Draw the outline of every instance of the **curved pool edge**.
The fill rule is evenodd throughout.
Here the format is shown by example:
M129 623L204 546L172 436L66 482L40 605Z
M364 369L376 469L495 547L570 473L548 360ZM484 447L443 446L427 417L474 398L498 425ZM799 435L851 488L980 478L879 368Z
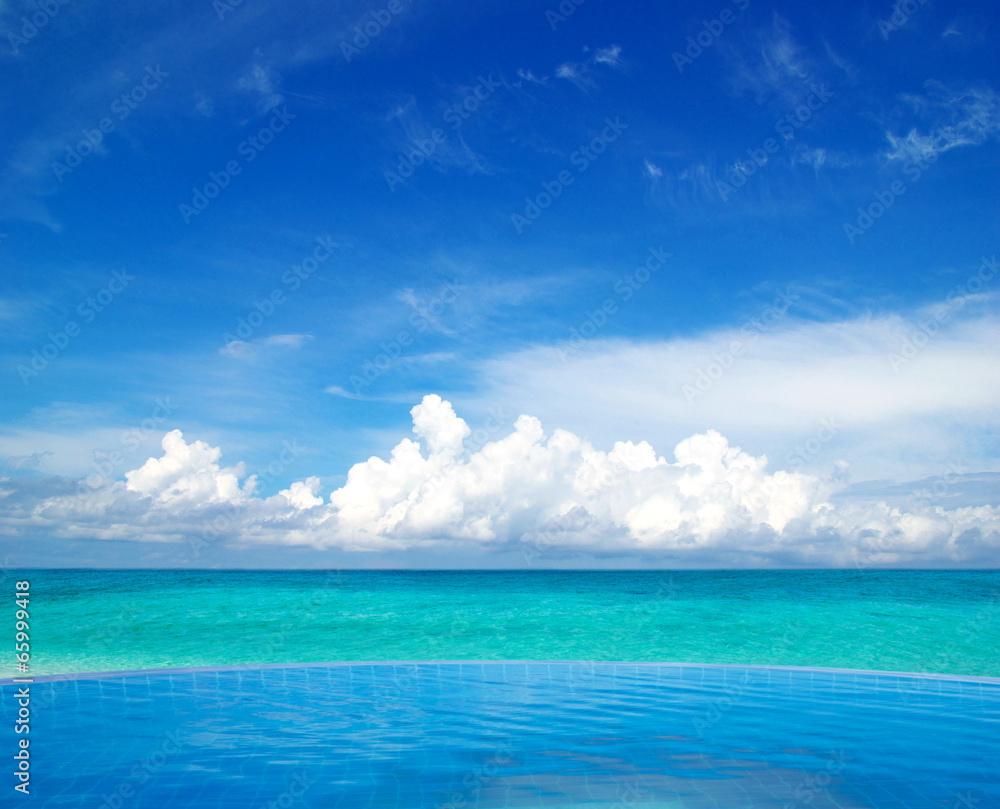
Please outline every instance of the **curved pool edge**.
M583 665L732 670L785 671L800 673L815 673L939 680L953 682L981 683L1000 686L1000 677L826 667L752 664L722 664L662 661L533 660L427 659L421 660L329 661L325 662L251 664L238 664L218 666L172 667L167 668L56 674L0 678L0 686L21 685L28 683L110 679L181 674L207 674L224 672L319 668L324 669L342 667L378 667L454 665L509 665L578 666Z

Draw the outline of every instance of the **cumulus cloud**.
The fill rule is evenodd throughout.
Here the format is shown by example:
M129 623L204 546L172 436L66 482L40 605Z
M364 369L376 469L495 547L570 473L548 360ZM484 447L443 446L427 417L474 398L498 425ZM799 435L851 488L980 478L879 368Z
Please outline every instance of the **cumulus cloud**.
M278 495L288 501L289 505L297 511L308 509L322 505L324 501L322 497L317 496L321 486L320 478L312 476L303 481L297 481L292 483L289 489L280 491Z
M523 548L527 561L541 554L665 554L686 559L739 558L745 564L794 563L828 565L958 562L988 558L1000 548L1000 509L990 506L947 509L917 501L906 507L869 500L837 500L840 483L800 472L771 470L767 457L748 454L713 429L679 441L668 461L647 442L618 441L608 452L564 428L547 433L537 418L523 414L506 430L500 418L489 424L489 433L470 447L471 429L449 402L430 394L411 410L414 438L402 438L386 460L375 456L350 468L346 483L323 500L319 477L310 477L267 499L255 496L255 477L246 478L243 464L223 468L220 449L198 440L188 443L177 430L162 439L163 455L126 474L126 482L107 482L92 489L29 494L12 479L0 480L0 530L17 535L39 528L56 537L187 542L195 552L214 543L296 545L355 551L379 551L457 547L485 552Z
M239 479L245 476L245 467L242 463L230 468L220 468L221 450L199 440L187 445L180 430L173 430L165 435L162 441L163 457L148 459L141 468L125 473L127 490L152 499L159 503L178 504L227 502L242 499L255 490L256 477L251 475L241 487Z

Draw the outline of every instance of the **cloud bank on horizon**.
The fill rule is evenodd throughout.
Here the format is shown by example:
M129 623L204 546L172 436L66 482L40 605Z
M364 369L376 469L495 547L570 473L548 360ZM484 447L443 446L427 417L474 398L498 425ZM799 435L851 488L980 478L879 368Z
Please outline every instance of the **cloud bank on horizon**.
M844 482L798 472L769 471L767 458L750 456L714 430L691 436L674 447L672 461L658 455L648 442L619 441L606 453L566 429L546 433L538 418L521 414L507 433L500 414L477 437L448 401L429 394L411 410L415 439L403 438L386 459L375 457L351 467L344 485L323 498L320 479L312 475L267 498L256 495L257 479L242 465L221 467L221 450L172 430L162 438L162 454L125 474L125 481L80 481L75 490L45 497L23 497L0 518L5 533L44 533L52 537L185 543L195 560L214 545L303 545L358 553L451 548L486 552L519 550L526 567L545 557L657 555L683 563L708 558L750 566L801 565L847 567L980 564L1000 550L1000 508L989 506L946 508L915 497L903 508L878 501L836 500ZM10 480L0 484L0 497L11 499Z

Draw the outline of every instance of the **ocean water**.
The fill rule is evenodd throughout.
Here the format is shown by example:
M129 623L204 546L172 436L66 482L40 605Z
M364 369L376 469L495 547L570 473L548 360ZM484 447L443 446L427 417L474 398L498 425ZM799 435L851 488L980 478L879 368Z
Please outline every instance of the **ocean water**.
M31 570L7 572L8 591L14 578L30 581L31 673L35 675L177 667L351 661L430 660L571 660L803 666L1000 676L1000 571L679 571L654 572L454 571L159 571ZM14 675L12 654L2 657L0 676Z

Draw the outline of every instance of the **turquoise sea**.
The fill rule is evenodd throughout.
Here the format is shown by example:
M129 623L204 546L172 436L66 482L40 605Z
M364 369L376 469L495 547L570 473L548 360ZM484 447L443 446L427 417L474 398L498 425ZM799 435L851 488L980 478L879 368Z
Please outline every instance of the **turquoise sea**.
M36 675L189 666L379 660L553 660L646 661L810 666L1000 676L1000 572L992 571L528 571L278 571L10 570L4 578L13 601L14 579L30 581L31 672ZM0 677L13 675L13 654L3 656Z

